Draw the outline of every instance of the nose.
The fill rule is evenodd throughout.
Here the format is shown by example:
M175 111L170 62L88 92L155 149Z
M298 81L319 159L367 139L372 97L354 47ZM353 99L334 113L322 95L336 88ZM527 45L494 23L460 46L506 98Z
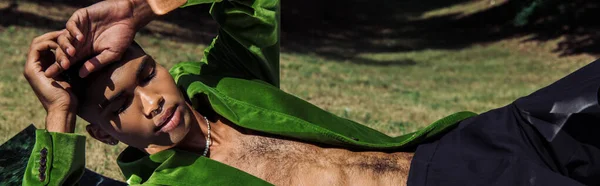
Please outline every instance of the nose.
M149 118L152 118L156 116L161 113L163 109L162 110L165 101L163 97L161 95L149 90L141 89L137 89L137 92L140 97L141 102L142 104L144 115Z

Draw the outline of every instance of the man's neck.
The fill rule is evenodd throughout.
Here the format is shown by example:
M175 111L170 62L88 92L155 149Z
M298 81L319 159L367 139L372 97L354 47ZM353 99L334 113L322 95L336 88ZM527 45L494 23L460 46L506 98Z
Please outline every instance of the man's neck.
M212 150L216 149L221 145L222 145L226 138L229 137L227 130L229 127L225 125L220 117L216 117L215 121L209 121L205 119L205 117L198 112L190 105L186 103L186 105L191 112L191 118L193 122L188 133L182 142L175 147L184 150L196 153L201 154L203 153L206 146L206 137L208 133L208 126L207 122L211 123L210 124L211 142L209 153L210 156Z

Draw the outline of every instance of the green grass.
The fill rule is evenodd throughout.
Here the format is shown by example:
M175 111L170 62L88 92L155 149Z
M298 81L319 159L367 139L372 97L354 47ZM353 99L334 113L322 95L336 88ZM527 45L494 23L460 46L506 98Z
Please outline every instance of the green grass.
M282 85L283 89L320 106L334 113L365 124L391 135L397 135L417 129L453 112L464 110L481 112L505 105L517 98L544 86L590 61L589 57L558 58L552 54L538 55L539 50L527 51L520 51L508 46L519 45L519 39L514 39L483 46L476 46L460 50L428 50L413 52L379 53L359 54L361 58L384 61L404 61L408 59L416 62L415 65L380 66L355 64L350 61L330 61L317 56L282 53Z
M559 40L543 43L523 42L527 37L504 40L484 45L477 45L459 50L428 50L401 52L375 53L360 53L355 58L343 60L333 60L314 54L283 52L281 56L281 85L282 89L340 116L348 118L367 125L390 135L398 135L413 131L449 114L464 110L482 112L508 104L518 97L523 96L554 81L568 73L592 61L595 57L583 55L560 58L551 52ZM31 27L11 26L0 29L0 111L0 144L33 122L38 128L43 128L45 112L22 75L23 66L30 41L35 37L47 31ZM142 34L137 37L138 42L159 62L168 67L179 61L187 61L200 59L205 46L192 43L178 42L156 36ZM107 146L88 138L87 149L87 167L100 173L122 180L122 176L115 163L116 155L125 147L122 143L116 147ZM465 9L472 10L464 6L482 7L466 3L445 9L433 10L431 16ZM84 133L83 127L85 123L79 119L77 132ZM370 64L356 64L362 60L375 60ZM404 65L400 63L407 60L414 61L414 64ZM375 65L379 61L392 63L388 65Z

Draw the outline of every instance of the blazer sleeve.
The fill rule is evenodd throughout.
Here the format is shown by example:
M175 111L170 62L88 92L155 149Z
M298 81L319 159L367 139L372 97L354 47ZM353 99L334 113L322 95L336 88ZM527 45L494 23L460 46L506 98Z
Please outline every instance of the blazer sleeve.
M221 1L203 0L188 0L188 3L182 7L198 4L207 3L212 3L210 13L220 26L217 37L212 42L210 46L205 49L203 59L199 62L185 62L177 64L171 69L171 73L175 79L182 75L203 75L249 79L260 79L273 85L279 88L279 65L280 43L279 45L280 31L279 21L280 19L280 4L278 0L225 0Z
M28 162L23 179L23 185L76 185L78 181L83 174L85 169L85 136L77 134L49 132L43 129L38 129L36 132L36 141Z

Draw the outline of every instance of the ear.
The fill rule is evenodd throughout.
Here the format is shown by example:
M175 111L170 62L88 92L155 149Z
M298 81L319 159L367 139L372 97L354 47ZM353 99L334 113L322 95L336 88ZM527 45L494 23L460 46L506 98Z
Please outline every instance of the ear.
M111 145L116 145L118 142L118 140L114 138L107 133L99 127L98 126L98 125L89 124L86 126L86 130L90 136L106 144Z

